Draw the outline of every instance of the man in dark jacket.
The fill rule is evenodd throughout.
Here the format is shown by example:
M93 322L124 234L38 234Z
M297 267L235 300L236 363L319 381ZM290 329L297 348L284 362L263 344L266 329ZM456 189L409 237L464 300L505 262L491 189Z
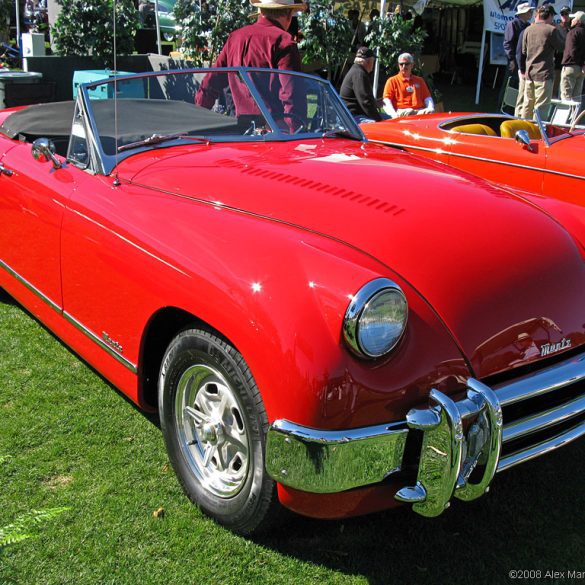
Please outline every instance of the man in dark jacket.
M518 64L516 60L516 50L518 45L518 41L521 31L527 27L533 15L533 8L530 2L523 2L518 5L516 11L515 18L507 23L505 30L503 46L505 51L508 63L508 76L513 77L513 87L518 87ZM507 79L503 79L505 84Z
M524 30L522 41L522 50L520 68L525 77L525 100L523 114L523 118L528 119L533 118L535 109L546 110L551 103L554 81L554 56L556 51L562 51L564 47L564 39L561 32L553 24L553 17L556 13L554 7L550 4L538 7L535 23Z
M384 117L379 112L373 92L372 82L370 78L370 74L373 70L375 62L375 55L372 49L364 46L358 48L354 63L346 75L341 85L340 94L346 105L358 123L366 122L381 121Z
M583 86L585 75L585 12L578 11L570 15L572 19L571 23L572 27L567 35L562 61L562 67L560 89L560 98L565 101L579 99L583 91Z

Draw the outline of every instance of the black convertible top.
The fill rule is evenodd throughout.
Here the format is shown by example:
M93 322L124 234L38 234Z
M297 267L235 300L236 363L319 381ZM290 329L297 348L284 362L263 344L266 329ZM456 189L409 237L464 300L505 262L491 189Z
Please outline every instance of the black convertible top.
M66 137L70 135L75 103L71 101L66 101L33 105L10 114L0 126L0 132L12 139L20 134L48 137Z
M238 127L236 118L229 117L183 101L175 101L160 99L118 99L116 105L118 117L117 130L115 126L115 116L114 99L91 100L91 106L101 140L107 153L110 149L115 136L117 144L121 145L144 139L154 134L187 133L209 136L237 132ZM71 101L32 105L9 115L0 127L0 131L11 139L21 135L27 137L45 137L52 138L69 137L71 130L75 103ZM104 138L109 146L105 147Z

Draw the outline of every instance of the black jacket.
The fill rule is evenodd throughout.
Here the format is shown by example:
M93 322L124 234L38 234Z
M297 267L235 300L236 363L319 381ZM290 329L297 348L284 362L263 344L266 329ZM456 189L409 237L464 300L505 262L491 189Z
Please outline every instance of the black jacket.
M365 116L379 122L382 118L376 106L376 101L373 94L372 82L369 75L363 67L358 64L354 64L347 73L341 85L340 94L349 110L354 116L359 115Z
M562 60L562 65L574 65L582 67L585 63L585 27L583 24L579 23L568 32Z

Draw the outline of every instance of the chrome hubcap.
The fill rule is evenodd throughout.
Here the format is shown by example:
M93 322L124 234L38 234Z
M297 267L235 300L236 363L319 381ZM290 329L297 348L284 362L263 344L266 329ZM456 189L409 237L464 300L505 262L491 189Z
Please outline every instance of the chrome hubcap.
M224 498L234 497L243 486L248 474L250 450L249 439L242 408L235 393L220 372L206 365L200 364L189 367L182 375L178 385L175 414L180 447L193 472L206 490L217 496Z

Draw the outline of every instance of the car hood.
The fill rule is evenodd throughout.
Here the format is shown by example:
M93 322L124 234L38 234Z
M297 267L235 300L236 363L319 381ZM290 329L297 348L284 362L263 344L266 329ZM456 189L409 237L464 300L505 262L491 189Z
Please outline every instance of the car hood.
M128 158L120 164L120 177L144 186L238 210L312 231L345 243L380 261L416 289L445 323L478 377L484 376L583 344L585 271L582 253L568 233L554 220L522 198L482 180L398 150L351 141L326 139L302 142L198 145L150 151Z

